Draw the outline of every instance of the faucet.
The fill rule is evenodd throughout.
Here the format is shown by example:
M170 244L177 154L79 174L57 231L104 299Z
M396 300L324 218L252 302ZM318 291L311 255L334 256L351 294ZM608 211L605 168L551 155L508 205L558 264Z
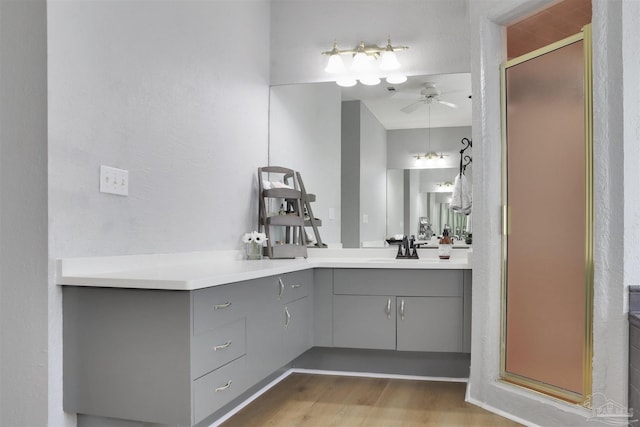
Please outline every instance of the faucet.
M413 235L409 238L405 235L403 238L402 242L399 246L397 254L395 259L418 259L417 249L420 245L415 244L415 236Z

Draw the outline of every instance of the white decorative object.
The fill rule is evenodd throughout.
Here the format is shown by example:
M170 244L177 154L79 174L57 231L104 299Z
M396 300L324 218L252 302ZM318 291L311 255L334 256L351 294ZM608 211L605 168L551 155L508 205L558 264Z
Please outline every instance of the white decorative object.
M251 260L261 260L263 256L263 244L267 239L265 233L260 233L256 231L251 232L243 234L242 240L246 246L246 259Z

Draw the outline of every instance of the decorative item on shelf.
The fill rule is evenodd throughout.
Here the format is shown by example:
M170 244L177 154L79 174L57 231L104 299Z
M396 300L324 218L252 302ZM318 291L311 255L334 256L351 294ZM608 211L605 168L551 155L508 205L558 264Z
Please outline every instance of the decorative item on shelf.
M404 83L407 79L406 75L399 72L400 65L395 52L407 50L407 46L391 46L390 36L388 38L386 46L382 47L375 45L365 44L362 40L354 49L342 50L338 48L337 42L334 42L332 49L321 53L330 57L325 70L328 73L336 75L336 82L339 86L348 87L356 85L358 80L365 85L375 85L379 84L383 76L389 84L397 84ZM351 55L353 60L349 71L342 60L342 55ZM377 69L372 64L380 57L380 63Z
M267 238L265 233L260 233L256 231L251 232L243 234L242 240L245 244L246 255L246 259L251 260L261 260L263 256L263 245Z
M440 259L449 259L451 254L452 246L453 246L451 238L449 236L449 231L446 227L443 231L442 237L439 242L438 253Z

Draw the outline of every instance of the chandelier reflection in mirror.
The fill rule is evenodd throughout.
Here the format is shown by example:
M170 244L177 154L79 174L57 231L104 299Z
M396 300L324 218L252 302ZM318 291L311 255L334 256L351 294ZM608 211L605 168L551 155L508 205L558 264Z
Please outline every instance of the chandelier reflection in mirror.
M423 166L427 166L430 164L429 161L436 160L443 160L448 154L441 153L437 153L431 150L431 106L432 102L428 101L427 103L428 109L428 123L427 144L427 148L426 152L417 154L412 156L416 159L416 164Z
M354 49L342 50L338 48L337 41L333 45L333 49L321 53L330 57L328 61L325 71L336 76L336 82L339 86L348 87L356 85L358 81L365 85L378 85L383 77L388 83L395 84L404 83L407 79L406 75L402 74L399 70L401 66L395 52L407 50L408 46L392 46L389 36L386 46L369 45L361 41ZM353 58L348 69L342 59L343 55L349 55Z

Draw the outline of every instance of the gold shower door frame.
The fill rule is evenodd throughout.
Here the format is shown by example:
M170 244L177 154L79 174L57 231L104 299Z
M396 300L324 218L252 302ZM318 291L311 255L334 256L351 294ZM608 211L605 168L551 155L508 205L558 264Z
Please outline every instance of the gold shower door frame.
M591 25L586 25L581 33L506 62L501 68L502 104L502 286L500 368L501 380L556 398L588 406L591 392L593 347L592 337L593 313L593 167ZM530 205L547 193L553 193L549 200L558 200L558 190L547 187L551 179L558 177L558 165L571 165L561 147L554 155L564 159L564 163L548 157L536 158L538 147L523 145L516 149L513 143L511 148L525 163L511 165L514 171L509 174L509 117L513 117L514 127L524 122L517 96L531 96L531 88L527 87L524 95L516 91L526 86L514 86L515 103L508 105L509 96L507 79L511 68L536 60L555 62L543 57L548 54L562 55L565 47L577 51L577 44L582 45L583 67L583 103L584 145L573 159L582 175L554 183L568 195L580 192L578 206L563 204L542 207L564 213L559 216L566 226L549 227L550 223L534 223L522 203L512 206L510 197L521 202L524 198L517 188L509 188L509 179L521 183L521 187L534 193ZM572 224L567 223L567 210L577 211ZM538 176L527 173L531 165L536 165ZM540 146L549 146L548 139L540 138ZM578 230L578 235L566 233L566 229ZM577 192L575 183L579 181L584 185ZM565 126L557 132L561 135L569 126ZM542 212L542 219L548 219L548 212ZM568 92L577 88L559 88ZM530 286L536 279L539 286ZM539 203L532 209L541 209ZM556 314L558 321L552 319Z

